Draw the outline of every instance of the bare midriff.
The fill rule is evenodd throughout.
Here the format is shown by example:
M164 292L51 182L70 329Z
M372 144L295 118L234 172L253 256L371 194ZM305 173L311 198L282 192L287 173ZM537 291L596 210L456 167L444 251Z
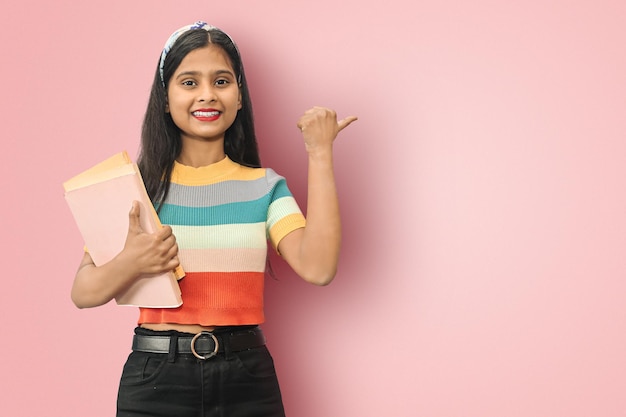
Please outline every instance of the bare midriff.
M152 330L159 331L175 330L180 332L191 333L196 334L205 331L212 331L217 328L213 326L204 326L192 324L161 323L143 323L140 327Z

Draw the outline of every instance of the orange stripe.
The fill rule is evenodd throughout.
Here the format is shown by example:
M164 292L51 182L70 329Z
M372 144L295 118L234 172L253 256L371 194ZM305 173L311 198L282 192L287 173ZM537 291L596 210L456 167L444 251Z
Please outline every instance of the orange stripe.
M139 323L164 323L197 324L206 326L225 325L259 324L264 321L263 306L264 273L254 272L222 273L198 273L188 272L185 278L179 281L182 294L183 306L172 309L140 309Z

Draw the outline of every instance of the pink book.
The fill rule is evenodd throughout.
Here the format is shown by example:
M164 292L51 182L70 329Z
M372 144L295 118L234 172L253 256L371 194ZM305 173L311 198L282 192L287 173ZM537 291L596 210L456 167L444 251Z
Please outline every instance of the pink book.
M162 226L147 193L137 165L130 160L128 154L124 151L100 163L67 181L63 184L65 191L65 198L96 267L111 260L123 249L128 231L128 215L134 199L141 203L140 216L141 225L144 231L152 233ZM174 271L161 274L141 276L126 291L115 298L118 305L122 305L159 308L172 308L182 305L181 293L177 280L185 276L181 267Z

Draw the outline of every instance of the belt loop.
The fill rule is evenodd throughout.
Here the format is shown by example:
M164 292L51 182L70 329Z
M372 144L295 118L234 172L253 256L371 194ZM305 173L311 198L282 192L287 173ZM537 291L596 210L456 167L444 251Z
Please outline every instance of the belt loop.
M231 342L230 344L232 333L225 333L220 336L221 342L224 346L224 356L226 361L230 361L235 357L232 353L231 346Z
M168 356L168 362L170 363L174 363L175 361L177 351L178 343L178 335L179 334L175 333L170 336Z

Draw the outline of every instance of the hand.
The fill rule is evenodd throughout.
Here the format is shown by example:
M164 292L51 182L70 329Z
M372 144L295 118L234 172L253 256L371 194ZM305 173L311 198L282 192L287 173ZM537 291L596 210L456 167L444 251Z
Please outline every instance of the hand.
M298 121L297 126L302 132L306 148L309 153L319 148L330 147L335 139L338 133L358 118L354 116L347 117L337 122L337 115L333 110L322 107L313 107L305 112Z
M179 261L177 257L178 249L171 227L165 225L159 230L153 233L147 233L142 229L140 221L140 203L135 200L129 213L129 226L128 233L124 248L120 255L129 262L129 267L136 271L137 275L146 274L155 274L173 270L179 265Z

